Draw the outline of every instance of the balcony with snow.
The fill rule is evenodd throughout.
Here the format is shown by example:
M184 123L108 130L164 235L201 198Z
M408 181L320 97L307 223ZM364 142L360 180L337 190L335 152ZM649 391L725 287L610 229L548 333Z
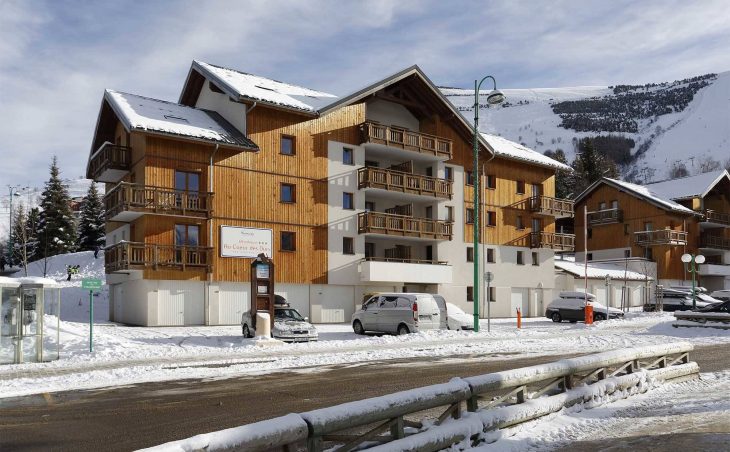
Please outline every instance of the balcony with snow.
M445 261L441 261L436 258L434 245L408 244L401 240L370 238L365 245L365 257L360 264L360 278L362 282L380 282L401 283L405 281L412 283L435 284L452 283L452 267Z

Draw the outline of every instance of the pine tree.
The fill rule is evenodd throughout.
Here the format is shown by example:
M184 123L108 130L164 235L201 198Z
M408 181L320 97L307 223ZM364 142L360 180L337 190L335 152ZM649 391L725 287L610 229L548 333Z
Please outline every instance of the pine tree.
M104 230L105 224L103 216L104 212L103 206L95 184L96 183L92 182L87 193L82 202L82 208L78 231L79 232L78 245L80 251L84 251L95 250L96 246L103 247L105 231Z
M562 199L569 198L573 191L570 178L572 178L568 170L556 170L555 189L555 196ZM564 152L562 149L557 149L554 152L549 150L543 154L561 163L568 165L568 162Z
M616 164L609 158L595 150L593 139L589 138L583 138L577 142L577 154L572 166L574 171L571 179L572 191L576 197L590 185L603 177L614 178L618 178L619 174Z
M48 257L59 254L67 253L75 250L76 240L75 224L70 205L70 198L66 187L61 180L56 157L54 155L50 169L50 176L41 195L39 229L38 233L39 243L39 253L41 257Z

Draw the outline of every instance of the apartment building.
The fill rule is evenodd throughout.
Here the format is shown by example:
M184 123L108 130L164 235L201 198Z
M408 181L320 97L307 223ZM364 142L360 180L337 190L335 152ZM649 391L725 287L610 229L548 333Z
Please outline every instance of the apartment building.
M589 261L628 259L637 271L646 271L636 266L643 258L655 264L657 283L667 286L687 284L691 277L681 260L683 253L700 254L706 256L706 264L700 266L699 274L700 284L712 290L730 288L730 174L723 170L688 177L648 184L643 186L605 178L593 184L577 197L575 218L578 259L586 256L584 248L584 208L588 208L587 257Z
M476 174L472 168L472 127L416 65L341 97L194 60L177 104L109 90L104 93L91 149L86 176L106 184L107 248L105 255L111 320L138 325L205 325L237 324L250 303L249 265L260 252L274 259L276 291L315 322L347 322L365 293L376 291L422 291L442 293L448 300L470 311L473 301L473 179L481 176L484 270L495 274L489 295L494 316L511 316L519 306L526 315L540 315L554 288L554 252L574 250L574 236L555 232L555 218L572 215L572 202L554 198L555 171L565 166L529 149L495 136L480 135L479 145L484 164Z

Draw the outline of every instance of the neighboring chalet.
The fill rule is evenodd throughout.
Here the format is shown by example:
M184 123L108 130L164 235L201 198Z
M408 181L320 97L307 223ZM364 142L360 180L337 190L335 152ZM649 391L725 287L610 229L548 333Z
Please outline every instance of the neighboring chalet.
M275 265L276 291L314 322L348 322L366 292L378 291L439 292L449 301L471 311L473 251L471 244L473 217L472 127L416 65L343 98L194 60L177 104L109 90L104 94L89 157L87 176L106 185L107 247L105 255L112 321L142 325L209 325L238 324L250 301L250 263L260 251L271 256ZM573 236L555 232L555 217L572 216L572 202L554 199L556 170L566 166L503 138L481 135L479 145L485 168L482 176L484 269L495 274L491 295L494 315L510 317L519 306L525 314L541 315L554 287L554 252L574 250Z
M576 248L582 260L583 254L584 206L588 206L588 260L606 260L643 258L656 263L656 282L666 286L686 284L691 278L680 258L685 253L706 255L707 263L700 266L699 276L702 285L710 289L730 289L730 176L726 170L722 170L689 177L648 184L643 186L605 178L593 184L577 197L575 222Z

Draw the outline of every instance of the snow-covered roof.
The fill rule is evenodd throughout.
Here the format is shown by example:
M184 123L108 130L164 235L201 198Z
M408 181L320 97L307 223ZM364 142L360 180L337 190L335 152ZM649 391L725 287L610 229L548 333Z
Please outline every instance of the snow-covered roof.
M571 167L558 161L537 152L522 145L499 136L481 133L482 136L495 151L496 156L512 159L524 161L561 170L573 171Z
M105 90L105 98L120 120L128 130L141 130L202 139L250 149L258 149L257 145L245 136L216 112L199 109L161 100L110 90Z
M29 276L25 277L18 278L16 279L22 284L32 284L41 285L45 287L59 287L58 283L54 280L49 278L34 276Z
M587 277L590 279L603 279L607 276L617 280L625 280L645 281L646 279L653 280L651 276L646 275L642 273L626 269L624 265L618 263L602 262L589 262L587 268ZM584 278L586 275L585 262L575 262L574 258L568 257L564 257L562 260L557 258L553 261L556 268L567 272L580 278Z
M21 284L19 283L18 279L6 277L4 276L0 276L0 287L17 287Z
M312 113L316 113L318 108L330 102L338 96L324 92L314 90L223 67L217 66L200 61L193 61L193 67L234 98L263 102L279 106Z
M720 170L687 177L674 179L647 184L646 187L655 193L666 199L680 200L703 197L721 180L725 177L730 178L730 174L725 170Z
M660 208L686 214L698 215L700 214L670 199L666 198L655 192L647 186L639 185L615 179L607 178L602 178L592 184L576 197L576 203L580 202L584 198L602 183L605 183L619 190L626 191L655 205Z

